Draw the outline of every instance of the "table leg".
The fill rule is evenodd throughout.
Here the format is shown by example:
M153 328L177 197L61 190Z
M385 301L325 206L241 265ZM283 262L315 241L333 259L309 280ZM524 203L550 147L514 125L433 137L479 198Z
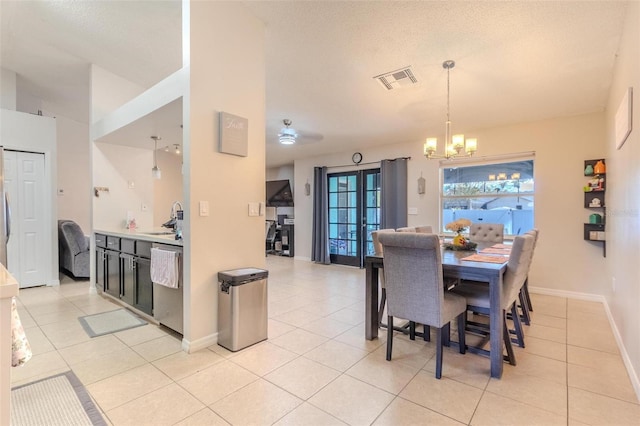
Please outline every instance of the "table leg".
M491 376L495 378L501 378L503 370L503 324L504 318L502 314L502 308L501 304L502 296L502 275L491 278L490 285L490 350L491 372Z
M379 327L378 320L378 289L379 269L374 267L370 264L366 264L365 271L366 275L365 284L365 336L367 340L372 340L378 337L378 331Z

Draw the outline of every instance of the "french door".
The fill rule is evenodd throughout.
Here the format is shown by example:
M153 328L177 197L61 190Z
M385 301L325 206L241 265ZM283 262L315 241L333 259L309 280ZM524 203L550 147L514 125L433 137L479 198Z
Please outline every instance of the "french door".
M380 169L365 170L328 174L329 202L329 243L331 263L362 267L364 263L364 256L373 252L373 245L371 237L371 231L379 229L380 221Z

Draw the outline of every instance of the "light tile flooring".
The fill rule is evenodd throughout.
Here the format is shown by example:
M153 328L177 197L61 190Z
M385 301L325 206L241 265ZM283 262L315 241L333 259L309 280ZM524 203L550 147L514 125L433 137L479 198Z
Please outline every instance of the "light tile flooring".
M18 385L71 369L84 383L108 422L114 425L271 425L402 425L417 424L460 425L639 425L640 408L601 304L533 294L534 313L532 326L526 327L526 348L516 348L517 367L505 364L502 380L489 379L489 359L473 354L460 355L454 349L445 349L442 380L434 379L434 344L399 336L394 339L393 362L385 361L385 331L374 341L364 340L364 271L356 268L318 265L270 255L266 261L269 272L269 340L234 354L217 345L189 355L181 351L179 339L152 325L91 339L85 334L76 317L111 310L118 307L92 291L87 281L75 282L66 278L59 287L20 290L19 311L35 355L25 367L12 369L12 384Z

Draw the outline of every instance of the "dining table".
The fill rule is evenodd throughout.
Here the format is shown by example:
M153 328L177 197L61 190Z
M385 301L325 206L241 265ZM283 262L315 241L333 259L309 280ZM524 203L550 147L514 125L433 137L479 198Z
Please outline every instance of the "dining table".
M504 258L504 263L498 263L464 260L492 244L480 244L474 251L458 250L451 250L441 247L443 275L445 279L452 278L485 282L489 285L490 307L489 321L490 331L490 355L491 377L501 378L503 370L503 318L501 303L502 298L503 276L507 268L507 257ZM379 272L384 264L383 254L372 254L365 256L365 278L366 282L365 315L365 336L367 340L377 339L380 325L378 320Z

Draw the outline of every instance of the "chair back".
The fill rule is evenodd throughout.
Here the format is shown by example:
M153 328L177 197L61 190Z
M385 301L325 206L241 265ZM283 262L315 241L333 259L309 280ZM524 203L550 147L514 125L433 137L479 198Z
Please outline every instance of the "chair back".
M78 253L89 250L89 245L87 239L79 225L73 221L66 221L60 224L60 232L61 242L66 245L66 247L72 255L76 255Z
M508 307L517 299L519 292L527 277L533 254L535 241L534 236L525 234L524 235L515 237L503 281L503 300Z
M382 245L379 240L379 235L383 233L395 232L395 229L390 228L392 229L381 229L374 231L371 232L372 240L373 242L374 254L378 255L382 255L383 253L383 249Z
M416 233L416 228L414 227L402 227L397 229L396 228L396 232L412 233Z
M384 270L386 285L387 307L388 315L406 319L434 327L442 327L450 318L444 319L442 308L444 301L444 291L442 265L439 238L434 234L422 234L406 232L383 233L379 237L384 249Z
M415 228L415 232L418 233L422 233L431 234L433 233L432 228L432 226L428 225L423 225L421 226L416 226Z
M482 223L472 223L470 226L469 235L469 239L474 242L482 242L499 243L503 243L504 239L504 224Z

